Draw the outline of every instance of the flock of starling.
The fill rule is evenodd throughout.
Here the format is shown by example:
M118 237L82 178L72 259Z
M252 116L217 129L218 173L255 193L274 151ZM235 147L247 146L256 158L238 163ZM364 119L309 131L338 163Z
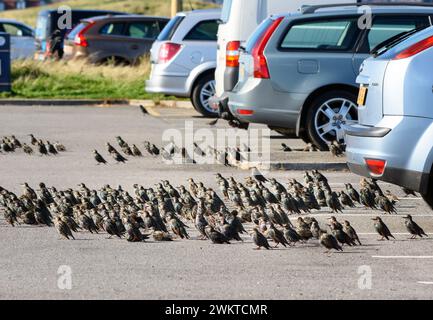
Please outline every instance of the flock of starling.
M330 152L332 156L336 157L340 157L344 155L346 148L345 144L339 143L339 142L335 140L328 144L329 153ZM305 152L315 152L319 151L317 147L315 145L311 143L307 143L304 148L297 148L299 149L292 148L288 146L284 143L281 143L281 150L284 152L300 151Z
M237 181L232 177L226 178L216 173L216 181L219 187L220 195L214 190L190 178L186 186L174 187L167 179L149 188L137 184L133 185L134 192L131 194L120 186L116 188L106 185L99 190L91 190L83 183L79 184L77 189L58 190L54 187L48 187L41 182L36 191L25 182L22 186L22 194L18 196L12 192L0 187L0 207L3 211L6 222L12 226L21 224L54 226L62 238L75 239L75 233L82 231L93 233L105 233L112 237L123 238L130 242L142 242L152 237L156 241L171 241L176 238L190 239L191 228L195 228L199 234L198 239L208 240L217 244L229 244L234 241L243 241L241 235L247 233L246 226L252 226L250 230L251 238L258 249L262 248L271 249L270 239L275 247L280 245L286 247L316 239L328 252L332 249L342 251L344 246L362 245L358 235L349 221L339 222L335 216L330 217L326 226L320 226L316 218L300 215L327 208L334 213L342 212L344 208L362 205L371 209L381 209L389 213L396 213L394 204L399 199L388 191L383 192L375 181L363 179L359 193L351 184L346 184L345 189L338 192L332 190L326 177L316 169L310 173L305 171L303 183L291 178L285 186L274 178L267 179L258 172L246 178L244 182ZM405 218L405 226L413 238L427 236L421 227L408 214ZM374 228L383 239L395 238L379 216L374 219ZM289 218L296 214L296 226Z
M227 147L223 150L219 150L210 146L207 146L204 151L195 141L193 144L193 154L190 154L186 148L177 146L174 142L171 142L165 146L160 148L148 141L144 141L143 146L143 152L138 148L136 144L130 144L121 137L117 135L116 140L119 150L107 141L106 145L106 149L109 155L113 158L116 163L125 163L128 161L128 157L143 157L144 155L161 158L168 161L172 160L177 156L181 157L183 164L197 164L196 158L201 157L212 157L215 161L215 163L227 166L233 166L248 159L247 153L252 151L249 147L244 144L242 147ZM100 152L95 149L92 153L97 164L107 164L108 162Z
M48 140L44 143L42 139L37 139L33 134L29 134L30 142L26 143L19 141L14 135L8 136L4 136L1 140L0 149L0 153L11 153L16 152L19 148L25 153L29 155L35 153L35 149L39 155L47 156L48 155L56 155L61 152L65 152L66 150L65 146L58 142L52 143Z

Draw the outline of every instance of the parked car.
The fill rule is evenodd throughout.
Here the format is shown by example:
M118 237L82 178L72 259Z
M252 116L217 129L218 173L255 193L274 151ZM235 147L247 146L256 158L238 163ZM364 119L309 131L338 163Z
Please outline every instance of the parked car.
M360 15L357 5L326 7L310 7L299 13L271 17L262 23L248 40L245 50L240 56L239 81L229 96L229 111L242 122L263 123L276 130L285 130L323 149L334 140L344 143L344 128L348 125L356 123L358 118L356 104L357 91L356 78L361 63L379 43L402 32L430 26L433 7L409 5L397 5L389 6L370 4L372 11L372 28L362 28L358 26Z
M211 9L207 10L197 10L179 13L171 19L152 46L151 53L151 62L152 66L150 78L146 83L147 92L159 93L181 97L190 97L196 110L206 116L210 116L214 114L209 102L215 91L215 82L214 78L216 63L217 37L218 21L221 15L221 9Z
M29 58L33 57L35 51L34 34L34 30L29 26L16 20L10 19L0 19L0 32L4 32L10 34L11 56L12 60Z
M433 62L433 26L422 31L406 33L391 41L383 44L374 56L364 61L361 67L361 72L357 79L360 86L358 102L359 118L359 124L351 126L346 130L347 150L347 159L350 170L360 175L393 183L421 193L426 201L433 207L433 100L432 92L433 74L430 69Z
M37 20L37 24L35 33L36 47L35 59L44 60L49 54L50 49L49 46L51 36L56 30L60 30L63 38L83 19L103 15L107 15L109 14L116 15L127 14L121 12L106 10L81 10L75 9L71 10L71 23L70 28L59 28L59 21L64 24L67 20L63 16L64 12L60 11L59 13L57 9L51 9L49 10L41 10L38 15Z
M294 12L298 11L303 5L307 5L323 4L323 0L273 0L269 1L259 0L224 0L218 32L218 41L217 64L215 75L216 83L216 91L215 95L211 100L211 105L213 108L214 112L219 112L220 115L225 112L226 116L226 120L229 115L228 110L228 93L231 92L238 81L240 47L244 47L248 38L260 23L272 14ZM333 3L356 3L358 0L332 0ZM248 19L243 18L248 15Z
M110 16L101 16L82 20L69 34L65 39L64 50L66 59L79 58L83 58L92 63L103 63L111 60L116 63L134 64L142 56L150 52L150 48L162 29L163 29L169 20L164 17L157 17L134 15Z

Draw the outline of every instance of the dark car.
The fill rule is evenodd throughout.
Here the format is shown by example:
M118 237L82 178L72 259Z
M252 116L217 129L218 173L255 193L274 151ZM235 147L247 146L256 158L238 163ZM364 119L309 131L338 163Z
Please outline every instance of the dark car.
M83 20L69 34L65 40L64 49L66 59L79 58L84 58L93 63L104 63L108 61L113 61L114 63L133 64L141 57L150 51L151 46L163 28L168 23L169 19L164 17L144 16L140 15L116 16L107 15Z
M127 14L121 12L106 10L77 10L75 9L71 10L71 21L70 28L59 28L59 22L62 23L65 21L64 16L65 12L59 12L56 8L51 10L41 10L38 15L35 34L36 48L35 58L39 60L43 60L49 55L50 49L50 38L56 30L60 30L60 35L63 39L80 21L80 20L96 16L107 15L107 14L118 15Z

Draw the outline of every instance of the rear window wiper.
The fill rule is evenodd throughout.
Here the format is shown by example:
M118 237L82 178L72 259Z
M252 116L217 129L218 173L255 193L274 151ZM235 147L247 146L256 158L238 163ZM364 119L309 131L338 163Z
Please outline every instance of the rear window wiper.
M409 31L402 32L380 43L371 50L370 54L376 57L384 53L389 49L399 43L421 30L426 28L426 26L422 26L416 28Z

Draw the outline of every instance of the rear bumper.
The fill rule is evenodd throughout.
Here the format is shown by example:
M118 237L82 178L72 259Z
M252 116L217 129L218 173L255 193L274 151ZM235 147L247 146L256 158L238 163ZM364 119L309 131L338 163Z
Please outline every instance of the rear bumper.
M416 191L426 195L429 181L429 174L416 171L407 170L399 168L386 167L386 169L383 175L379 177L371 175L365 164L363 165L361 164L348 162L347 164L349 168L352 172L361 176L374 178L408 188L408 189Z
M259 123L265 124L270 126L286 128L296 128L298 118L300 114L301 107L307 96L306 94L296 94L278 91L275 91L269 79L248 79L238 88L239 84L229 96L229 109L232 114L242 122ZM249 110L248 114L239 110Z
M430 165L430 155L431 145L423 141L423 137L431 136L427 133L431 126L432 120L412 117L394 116L385 116L375 127L356 125L351 127L346 130L346 140L347 146L346 151L348 166L351 171L362 176L369 177L399 185L424 194L427 192L429 181ZM386 161L385 169L382 175L378 176L370 172L366 164L366 159L378 159Z
M161 94L177 96L182 97L189 97L190 93L185 87L188 78L183 76L167 75L162 75L152 74L149 80L145 81L146 91L150 93L161 93Z

